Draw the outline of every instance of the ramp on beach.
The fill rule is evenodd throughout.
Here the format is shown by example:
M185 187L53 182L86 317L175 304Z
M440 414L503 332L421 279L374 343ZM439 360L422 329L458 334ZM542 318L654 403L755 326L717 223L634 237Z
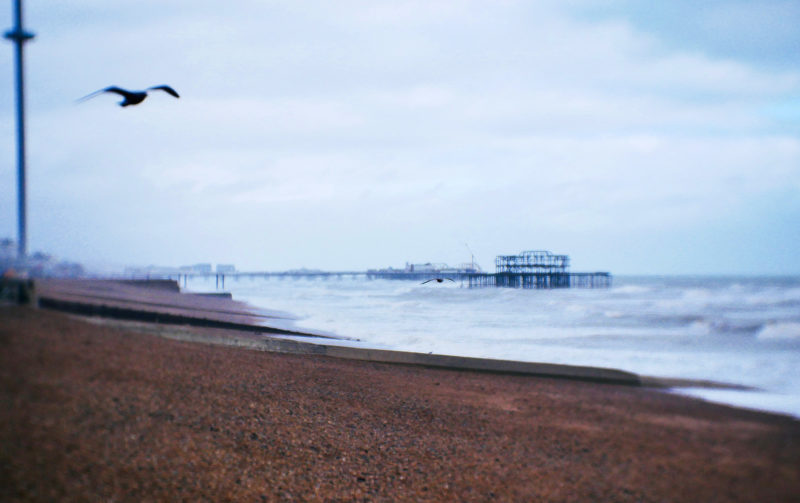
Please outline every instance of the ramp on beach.
M365 348L340 343L349 338L292 329L292 316L276 311L257 310L245 303L233 300L229 294L220 293L208 294L182 293L177 281L167 280L40 279L33 281L33 290L28 296L30 302L41 308L113 320L118 323L134 323L141 330L169 338L218 345L234 346L263 351L299 354L310 354L345 359L495 373L537 376L628 385L666 388L687 386L738 389L743 387L707 381L681 380L644 376L615 369L584 366L478 358Z
M291 335L320 338L335 338L329 335L293 330L289 327L294 318L285 313L257 310L244 303L233 300L229 294L209 294L181 293L177 282L170 280L151 280L37 279L34 283L34 301L38 307L91 316L98 316L123 320L226 329L277 335Z
M36 279L31 301L41 308L135 324L141 330L176 339L274 352L322 355L336 358L473 371L551 377L631 385L641 385L641 379L635 374L613 369L477 358L375 349L338 344L333 339L348 340L344 337L290 329L292 319L288 314L256 310L245 303L233 300L229 295L181 293L177 281L162 280Z

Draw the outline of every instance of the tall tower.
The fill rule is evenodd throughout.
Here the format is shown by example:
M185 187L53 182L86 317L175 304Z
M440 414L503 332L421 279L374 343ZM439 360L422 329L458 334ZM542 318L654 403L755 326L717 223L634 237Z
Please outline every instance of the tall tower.
M24 43L33 38L34 34L24 30L23 25L21 0L14 0L14 9L15 27L11 30L6 32L4 36L15 44L16 107L17 139L18 194L18 259L23 260L27 255L26 212L25 154L24 92L23 49Z

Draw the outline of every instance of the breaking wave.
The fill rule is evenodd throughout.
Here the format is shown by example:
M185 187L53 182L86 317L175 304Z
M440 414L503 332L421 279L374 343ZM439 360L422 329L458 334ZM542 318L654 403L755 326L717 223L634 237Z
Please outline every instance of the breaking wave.
M800 322L784 322L780 323L768 323L759 330L756 336L759 340L765 340L800 341Z

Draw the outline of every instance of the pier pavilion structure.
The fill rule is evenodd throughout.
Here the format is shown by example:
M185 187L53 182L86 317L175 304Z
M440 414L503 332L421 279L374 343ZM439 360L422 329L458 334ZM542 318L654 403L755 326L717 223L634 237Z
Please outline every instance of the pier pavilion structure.
M501 287L543 289L576 287L581 288L606 288L610 286L611 277L608 272L572 273L568 271L569 259L568 255L558 255L542 250L524 251L517 255L501 255L496 257L496 270L494 274L474 274L467 276L469 288L490 286Z

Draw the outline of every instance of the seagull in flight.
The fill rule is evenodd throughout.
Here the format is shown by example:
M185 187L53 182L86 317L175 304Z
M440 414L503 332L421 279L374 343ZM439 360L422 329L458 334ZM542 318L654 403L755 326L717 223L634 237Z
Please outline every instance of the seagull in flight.
M178 93L171 87L167 85L160 85L147 88L146 90L138 91L134 91L126 90L116 86L110 86L92 93L77 100L81 102L103 93L115 93L125 98L119 104L122 108L131 105L137 105L146 99L149 90L161 90L171 95L176 98L180 97Z
M449 278L432 278L421 283L421 284L425 284L430 282L432 281L436 281L437 283L441 283L445 281L443 280L448 280L452 282L456 282L453 279Z

